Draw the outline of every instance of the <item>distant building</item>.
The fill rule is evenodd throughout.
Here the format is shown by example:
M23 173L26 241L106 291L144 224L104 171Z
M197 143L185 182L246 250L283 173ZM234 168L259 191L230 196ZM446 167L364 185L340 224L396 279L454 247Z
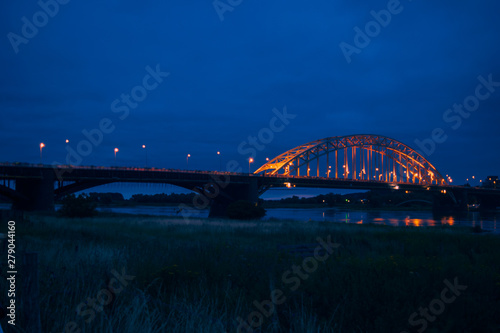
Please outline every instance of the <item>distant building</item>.
M497 188L497 185L500 185L500 181L498 177L499 176L487 176L486 180L483 183L483 187L492 188ZM499 187L500 189L500 186Z

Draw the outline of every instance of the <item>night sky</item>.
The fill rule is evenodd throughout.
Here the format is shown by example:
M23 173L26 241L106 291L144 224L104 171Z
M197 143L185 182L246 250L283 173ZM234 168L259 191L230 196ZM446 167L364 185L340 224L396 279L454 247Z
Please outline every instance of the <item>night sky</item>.
M473 175L479 178L499 174L500 114L500 3L496 1L377 1L362 3L347 1L242 1L238 0L202 1L87 1L49 0L45 2L4 0L0 5L0 59L3 65L0 81L0 161L40 163L39 145L43 141L43 164L66 163L68 147L79 153L80 161L73 155L73 164L86 165L144 166L147 146L148 166L185 169L188 152L190 169L215 170L220 168L219 150L224 168L228 161L235 160L248 172L249 136L257 137L263 129L274 127L272 138L259 143L253 170L270 158L298 145L324 137L354 134L378 134L391 137L421 151L440 172L452 176L454 184L462 184ZM274 121L276 114L281 114L285 121ZM115 164L113 150L119 148Z

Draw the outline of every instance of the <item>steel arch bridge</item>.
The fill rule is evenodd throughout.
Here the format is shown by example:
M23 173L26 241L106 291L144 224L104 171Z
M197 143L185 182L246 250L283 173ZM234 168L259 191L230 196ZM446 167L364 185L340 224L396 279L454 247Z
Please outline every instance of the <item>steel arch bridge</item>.
M427 159L410 147L394 139L379 135L360 134L362 135L337 136L314 141L304 144L289 150L269 161L256 170L254 174L300 176L302 172L306 177L312 177L311 163L316 161L316 177L320 177L366 181L395 182L402 183L448 185L448 182ZM320 157L325 157L325 164L320 163Z

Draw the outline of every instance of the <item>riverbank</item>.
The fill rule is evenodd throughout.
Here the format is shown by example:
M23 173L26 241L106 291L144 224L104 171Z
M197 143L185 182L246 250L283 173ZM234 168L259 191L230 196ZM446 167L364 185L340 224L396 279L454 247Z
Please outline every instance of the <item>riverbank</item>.
M291 204L275 202L268 202L264 201L262 205L263 208L291 208L300 209L319 208L342 209L346 210L367 211L432 211L432 206L420 206L422 205L414 206L393 206L389 205L377 207L375 207L365 204L359 204L355 203L351 204L339 204L335 205L317 204Z
M65 219L52 216L27 215L27 220L17 224L16 241L20 250L39 252L39 274L42 327L43 332L63 332L66 324L72 322L86 332L179 332L192 331L215 332L235 332L252 315L263 332L291 331L296 332L399 332L422 327L419 314L410 325L409 319L421 307L443 303L446 308L428 326L436 331L494 331L500 324L496 311L500 305L500 244L498 236L488 233L476 234L469 228L442 227L396 228L387 226L285 221L242 221L197 218L193 219L134 216L105 216L83 219ZM449 283L466 287L444 294L450 302L435 303ZM95 309L83 302L89 299L100 299L107 302L106 295L112 295L112 301ZM321 244L330 244L326 252L313 252ZM271 312L271 291L276 302ZM4 273L0 287L6 288Z
M265 209L272 208L294 208L299 209L322 208L330 208L345 209L363 211L403 211L408 210L415 211L417 210L428 211L432 210L432 206L423 206L419 205L411 206L401 206L387 205L379 207L375 207L365 204L359 204L355 203L351 204L343 204L331 205L316 203L318 204L310 204L306 203L302 204L284 203L263 200L260 205ZM115 201L115 202L104 204L98 202L97 207L102 208L125 207L138 207L142 206L159 207L173 207L186 206L190 208L196 209L192 202L184 203L163 203L145 202L123 201ZM63 204L60 202L56 202L56 204Z

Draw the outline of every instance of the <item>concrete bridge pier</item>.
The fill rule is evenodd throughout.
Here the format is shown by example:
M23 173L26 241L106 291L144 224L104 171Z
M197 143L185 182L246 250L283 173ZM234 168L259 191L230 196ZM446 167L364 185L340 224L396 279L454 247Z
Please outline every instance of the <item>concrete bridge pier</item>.
M209 217L227 217L226 211L228 206L232 203L239 200L244 200L252 202L257 204L258 198L258 184L257 179L251 179L250 184L228 184L227 188L221 189L220 193L216 197L212 199L209 215Z
M459 191L454 191L455 196L457 201L456 204L457 209L460 210L468 210L468 206L469 200L468 191L466 190L463 190Z
M41 178L33 179L16 179L16 191L23 195L28 200L20 201L15 201L13 204L13 209L16 209L28 211L54 211L54 186L55 176L53 170L50 169L46 170L40 170Z
M448 212L467 211L468 196L467 191L462 190L460 191L454 190L456 191L449 191L446 193L434 193L433 208L433 212L444 212L442 211Z

